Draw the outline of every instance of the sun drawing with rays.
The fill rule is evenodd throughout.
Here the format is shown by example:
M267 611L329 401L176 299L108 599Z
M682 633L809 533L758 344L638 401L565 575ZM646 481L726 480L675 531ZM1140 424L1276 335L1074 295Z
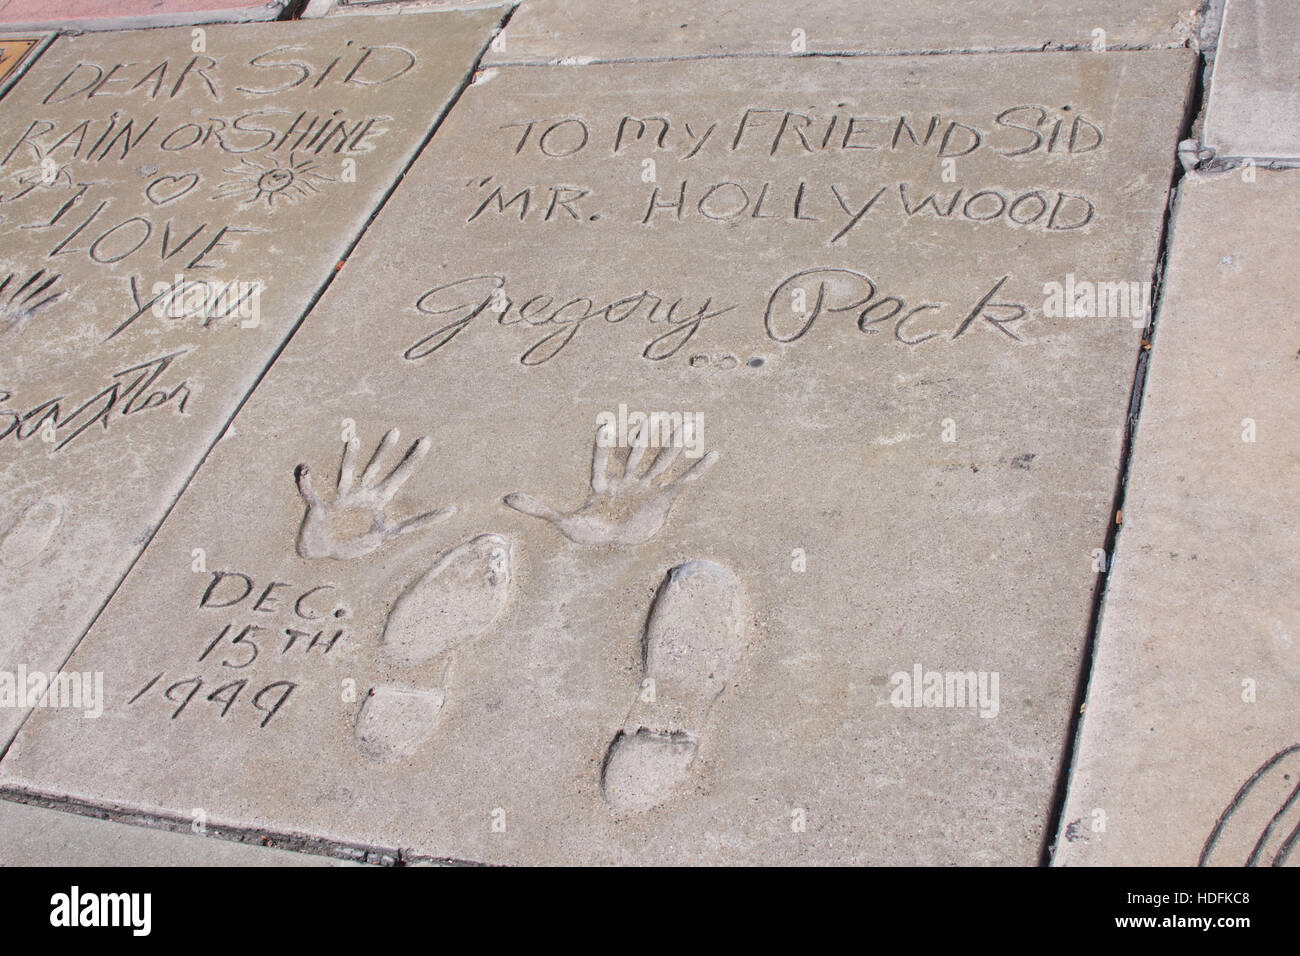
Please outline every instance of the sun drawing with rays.
M211 199L216 200L239 196L244 204L252 204L264 200L268 208L273 208L278 198L290 203L319 191L317 183L334 182L334 178L319 171L319 164L309 157L298 162L295 154L291 153L286 163L282 163L279 157L269 156L265 164L241 156L240 165L223 170L230 178L220 183Z

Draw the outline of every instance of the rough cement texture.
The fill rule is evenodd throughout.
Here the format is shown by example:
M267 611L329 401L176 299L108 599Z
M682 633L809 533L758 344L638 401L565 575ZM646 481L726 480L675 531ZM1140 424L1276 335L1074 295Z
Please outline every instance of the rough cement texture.
M1037 0L1030 2L979 4L950 0L921 3L897 0L748 0L742 3L711 0L526 0L516 11L506 31L484 58L489 63L583 63L588 61L755 54L904 53L957 50L1087 49L1184 46L1196 35L1195 0L1159 0L1153 3L1117 4L1103 0Z

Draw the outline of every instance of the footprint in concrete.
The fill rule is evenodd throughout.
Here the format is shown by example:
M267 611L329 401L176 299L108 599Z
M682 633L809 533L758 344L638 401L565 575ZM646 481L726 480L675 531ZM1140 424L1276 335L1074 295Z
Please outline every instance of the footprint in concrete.
M672 567L659 589L646 624L643 642L643 679L641 689L622 730L611 743L602 770L602 791L607 804L617 812L645 812L666 802L687 782L699 748L699 737L712 706L736 675L746 644L739 584L730 570L712 561L692 561Z
M509 539L497 534L483 534L448 553L403 589L386 621L381 646L386 658L408 669L431 665L438 673L435 686L428 691L394 686L371 689L359 713L354 735L359 750L372 760L396 760L410 756L435 731L441 716L456 652L487 631L501 614L509 600L512 578L511 545Z
M1219 817L1202 850L1198 866L1300 866L1300 852L1293 853L1300 841L1300 744L1295 744L1280 751L1263 763L1242 785Z
M15 568L23 567L33 562L49 546L64 516L64 505L59 499L46 497L29 504L12 517L7 524L0 524L0 566Z
M409 584L398 597L385 625L382 641L385 653L403 665L422 664L463 645L486 631L501 613L508 599L511 579L511 551L509 539L497 534L484 534L446 554L429 570Z

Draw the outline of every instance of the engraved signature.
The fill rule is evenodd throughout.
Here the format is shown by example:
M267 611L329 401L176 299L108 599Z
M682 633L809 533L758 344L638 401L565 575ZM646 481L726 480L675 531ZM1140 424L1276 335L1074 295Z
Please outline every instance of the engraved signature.
M125 416L161 407L174 402L177 414L183 414L192 390L186 381L170 386L154 387L175 361L189 350L181 350L140 363L112 374L109 382L93 396L65 414L65 409L75 402L62 395L46 400L24 412L11 408L0 407L0 441L12 436L15 441L23 441L39 433L43 441L53 445L52 451L58 452L97 423L106 431L114 415ZM0 388L0 406L9 402L13 395L10 391Z
M495 274L465 277L430 289L417 300L415 308L422 314L450 321L420 338L402 353L410 361L420 361L447 345L480 316L494 316L500 326L524 325L544 330L545 334L522 353L520 363L529 366L541 365L556 357L572 342L580 329L590 320L601 319L606 323L617 324L632 319L670 326L646 345L641 355L656 362L675 355L697 332L702 323L739 308L735 305L711 310L711 296L692 312L681 297L671 302L647 289L603 304L587 295L566 296L548 292L533 295L521 301L506 294L507 276Z
M697 309L646 290L614 299L542 293L520 300L506 293L506 276L486 273L455 280L426 291L416 302L416 311L444 322L421 336L401 354L409 361L421 361L449 344L481 316L502 326L525 326L545 332L518 359L525 366L543 365L568 347L586 323L597 318L614 325L631 319L669 326L643 347L642 356L658 362L677 354L694 337L703 323L740 308L736 303L713 309L713 297L705 298ZM908 301L900 296L884 294L879 284L861 271L839 267L822 267L798 271L777 284L768 298L761 319L769 340L790 344L803 338L822 315L855 312L858 331L870 335L891 328L893 340L912 348L932 340L955 341L975 327L997 331L1010 342L1024 342L1014 325L1031 317L1030 308L1022 302L1002 300L1011 275L1002 275L983 294L955 312L953 302Z

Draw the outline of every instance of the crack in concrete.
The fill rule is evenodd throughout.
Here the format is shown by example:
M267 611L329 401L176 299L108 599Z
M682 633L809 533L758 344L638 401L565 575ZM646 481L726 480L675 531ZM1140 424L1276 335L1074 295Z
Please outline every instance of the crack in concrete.
M1049 809L1039 865L1050 866L1062 831L1064 810L1081 731L1083 714L1096 657L1097 644L1103 618L1110 574L1117 559L1122 527L1122 515L1131 468L1149 364L1156 340L1157 322L1165 291L1163 283L1174 236L1177 209L1182 181L1190 171L1174 156L1165 214L1157 249L1151 284L1152 298L1136 361L1110 521L1103 547L1106 564L1097 581L1087 637L1082 651L1079 675L1057 774L1057 784ZM1181 130L1176 142L1181 144L1190 137L1192 128L1202 113L1208 92L1205 86L1205 73L1199 69L1194 75Z

